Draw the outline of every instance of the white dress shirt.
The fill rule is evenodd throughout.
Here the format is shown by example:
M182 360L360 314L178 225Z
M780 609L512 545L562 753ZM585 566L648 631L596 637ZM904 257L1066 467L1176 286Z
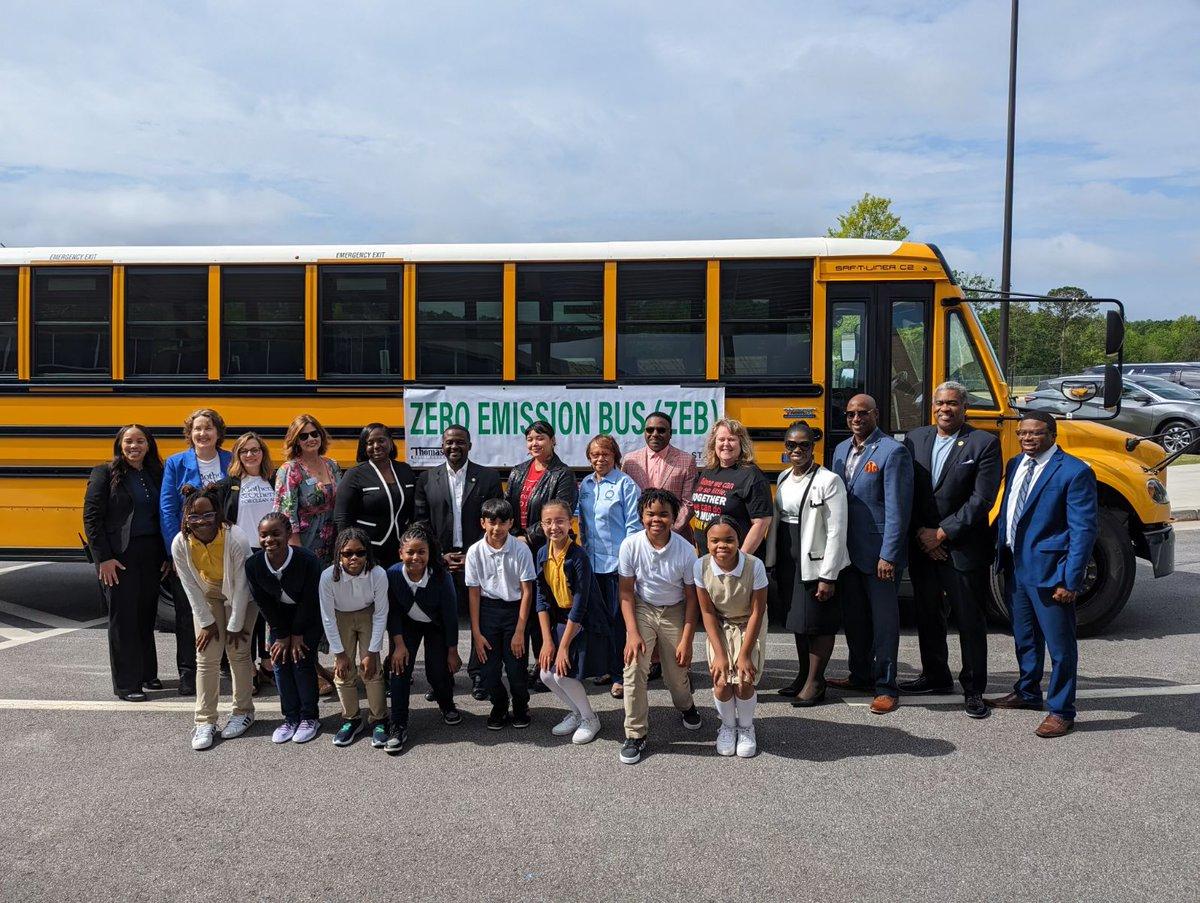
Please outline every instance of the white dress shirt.
M421 578L415 582L410 579L406 569L402 568L401 573L413 594L414 598L407 613L412 620L422 623L431 623L431 619L415 601L415 596L418 589L426 587L430 579L430 572L427 568Z
M456 471L447 463L446 468L448 476L452 513L452 545L456 548L462 548L463 543L462 520L463 500L465 492L467 468L465 464Z
M269 556L264 554L264 562L268 570L281 584L281 600L284 604L293 605L297 604L295 600L291 598L282 586L282 580L283 574L292 561L293 555L293 548L290 544L286 546L287 552L285 560L282 566L277 571L271 564Z
M1014 519L1020 489L1026 477L1028 456L1023 456L1016 469L1013 479L1013 484L1010 488L1006 507L1007 543L1011 548L1016 526ZM1028 507L1028 498L1050 459L1058 448L1055 443L1050 448L1033 458L1036 463L1034 467L1026 501Z

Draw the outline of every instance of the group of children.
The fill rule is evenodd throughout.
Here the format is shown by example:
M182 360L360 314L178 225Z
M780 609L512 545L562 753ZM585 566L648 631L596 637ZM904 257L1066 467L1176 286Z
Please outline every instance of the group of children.
M541 523L547 542L534 554L524 539L510 535L515 515L508 501L492 498L481 506L483 537L466 552L465 564L472 644L481 666L481 684L491 702L488 730L530 727L528 649L535 652L538 676L567 712L550 732L581 745L596 739L601 726L582 681L610 674L610 645L623 635L625 738L619 760L632 765L642 758L648 735L648 680L652 656L660 649L663 678L686 729L700 729L689 673L695 627L703 626L716 710L720 718L715 750L722 756L752 757L758 752L753 719L765 651L767 578L763 562L738 550L743 537L734 519L720 516L706 531L709 553L698 559L692 546L672 530L681 503L671 492L649 488L638 499L642 531L626 537L619 550L620 619L609 616L587 554L573 539L571 507L555 499L542 505ZM352 526L336 537L334 564L324 570L314 554L290 543L288 518L272 511L257 524L261 549L252 553L248 539L235 524L223 523L214 495L202 489L185 498L181 530L172 547L174 562L197 622L197 700L192 749L207 749L215 740L220 657L228 656L235 706L220 736L228 740L244 733L254 721L249 627L261 610L269 629L269 648L283 715L272 742L310 742L320 731L316 669L318 643L327 640L344 719L332 742L347 747L365 729L373 746L395 756L406 746L413 665L422 643L430 693L447 725L463 721L453 701L453 674L459 670L457 592L429 525L414 524L403 534L399 562L386 570L375 564L368 535ZM360 708L359 679L366 690L367 713ZM384 676L390 683L391 709L387 709Z

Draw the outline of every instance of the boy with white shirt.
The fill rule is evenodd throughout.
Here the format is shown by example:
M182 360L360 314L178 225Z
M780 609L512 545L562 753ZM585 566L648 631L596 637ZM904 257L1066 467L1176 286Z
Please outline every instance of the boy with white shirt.
M654 648L660 644L666 647L661 657L664 679L676 708L682 713L683 726L690 730L698 730L702 724L693 702L688 669L691 663L698 608L693 572L696 549L672 530L680 505L675 495L663 489L647 489L640 498L638 508L644 530L623 540L618 556L621 608L626 627L624 694L626 739L619 757L624 764L637 764L644 751L648 729L648 675Z
M468 593L473 650L480 664L480 686L492 701L492 711L487 720L488 730L501 730L507 723L516 728L526 728L530 725L528 678L525 663L525 636L532 605L536 569L529 547L509 534L515 518L512 507L506 499L492 498L482 503L480 523L485 536L469 548L465 562L465 583ZM512 717L508 715L509 695L501 680L501 664L507 674L512 700Z

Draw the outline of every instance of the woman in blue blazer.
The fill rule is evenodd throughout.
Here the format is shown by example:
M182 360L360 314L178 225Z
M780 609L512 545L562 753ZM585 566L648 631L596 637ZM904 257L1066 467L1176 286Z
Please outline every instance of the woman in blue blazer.
M220 448L225 435L225 422L215 410L203 407L192 412L184 421L182 432L189 448L169 457L164 465L159 501L159 524L168 557L175 537L179 532L181 510L183 499L182 488L187 485L200 489L227 477L231 455ZM191 609L176 575L172 574L169 583L175 606L175 627L180 695L193 695L195 691L195 671L196 663L195 634Z

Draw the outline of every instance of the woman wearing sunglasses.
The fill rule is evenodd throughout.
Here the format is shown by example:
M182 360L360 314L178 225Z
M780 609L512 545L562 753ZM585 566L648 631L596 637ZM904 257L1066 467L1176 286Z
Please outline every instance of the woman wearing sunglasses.
M786 626L795 636L799 669L797 678L777 691L783 696L795 697L795 707L818 705L825 698L825 669L831 656L841 611L834 595L838 574L849 562L847 546L847 493L842 479L814 460L814 430L802 420L790 425L784 439L784 452L791 466L779 475L775 500L775 516L766 545L766 565L775 567L780 597L791 601Z
M334 512L336 487L342 473L336 462L324 456L330 441L328 433L311 414L300 414L291 422L284 440L286 460L276 475L275 486L276 492L275 509L285 514L293 524L289 544L310 549L326 567L332 563L335 532Z

